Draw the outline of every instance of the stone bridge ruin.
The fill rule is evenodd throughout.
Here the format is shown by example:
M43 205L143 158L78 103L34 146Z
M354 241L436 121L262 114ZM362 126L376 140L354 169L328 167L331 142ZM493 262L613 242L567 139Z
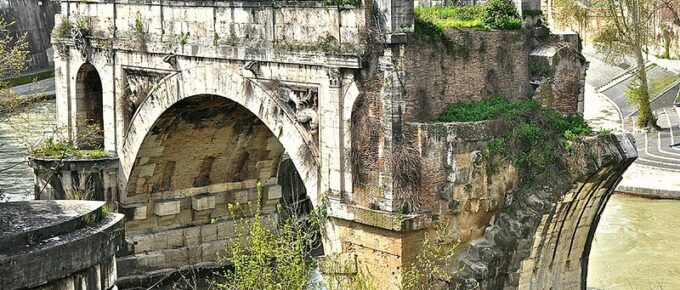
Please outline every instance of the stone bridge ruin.
M329 216L323 241L324 253L356 257L358 271L366 271L382 289L397 288L404 268L412 264L426 232L433 231L435 221L446 221L452 233L450 240L460 242L458 283L482 285L482 289L584 289L589 247L601 211L624 170L637 157L633 141L626 135L590 137L580 143L584 153L564 162L565 173L547 188L523 192L518 186L518 169L510 165L493 174L476 164L480 149L509 128L495 120L476 123L442 123L433 121L447 104L501 94L510 99L526 98L540 83L529 69L532 60L554 67L567 63L565 70L576 75L576 91L554 96L551 105L564 114L582 113L582 85L586 64L580 54L552 36L541 38L534 33L532 15L525 18L526 29L509 31L462 29L445 32L457 48L451 52L414 37L414 2L406 0L346 1L212 1L62 0L54 37L58 124L81 147L103 147L110 157L100 160L65 160L33 159L37 188L48 188L41 198L69 198L75 188L86 184L94 188L94 197L107 202L112 210L125 214L125 246L117 256L119 281L133 283L192 265L215 266L216 254L234 234L226 204L257 201L256 183L262 182L264 210L272 216L283 195L306 195L312 207L326 209ZM537 8L536 3L518 2L519 10ZM418 177L416 184L403 181L405 173ZM92 127L102 129L97 136L86 136ZM58 33L64 24L73 26L69 33ZM416 162L405 172L404 159ZM418 208L411 203L414 191L419 199Z

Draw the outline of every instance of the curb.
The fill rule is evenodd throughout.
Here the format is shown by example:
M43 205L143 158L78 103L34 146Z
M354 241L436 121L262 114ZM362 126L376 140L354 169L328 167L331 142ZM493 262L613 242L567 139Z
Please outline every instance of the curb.
M616 187L615 192L623 194L642 197L654 199L665 199L680 200L680 191L657 189L655 189L620 185Z

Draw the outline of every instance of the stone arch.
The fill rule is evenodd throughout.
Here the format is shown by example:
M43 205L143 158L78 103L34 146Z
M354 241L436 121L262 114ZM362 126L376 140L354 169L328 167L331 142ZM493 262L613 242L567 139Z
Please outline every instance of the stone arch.
M318 202L318 183L319 157L318 150L314 144L310 134L301 124L297 123L293 114L269 87L273 85L246 78L236 72L233 67L222 64L214 64L182 70L167 76L160 82L142 102L132 119L121 149L119 185L125 193L138 155L146 137L153 128L160 116L175 104L196 96L207 95L228 99L253 114L278 140L290 157L305 186L307 194L315 207ZM121 196L121 202L126 202L126 196Z
M99 72L91 63L83 63L80 67L76 75L75 106L76 113L75 116L75 124L76 142L80 148L87 149L103 148L104 136L103 137L104 127L103 88Z

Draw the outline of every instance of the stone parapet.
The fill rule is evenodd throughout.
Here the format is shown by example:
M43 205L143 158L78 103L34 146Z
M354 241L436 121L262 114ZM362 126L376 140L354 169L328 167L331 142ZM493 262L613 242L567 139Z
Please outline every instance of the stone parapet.
M85 201L29 201L27 202L12 202L0 204L0 222L0 233L0 273L0 285L5 289L51 289L58 290L77 289L82 286L86 289L113 289L117 276L114 256L122 242L124 228L122 215L102 212L103 202Z
M33 157L29 159L29 165L34 169L35 179L35 199L47 200L82 199L105 201L109 203L109 209L116 210L116 205L113 201L118 199L117 173L118 167L118 158L84 159L69 159L41 158Z

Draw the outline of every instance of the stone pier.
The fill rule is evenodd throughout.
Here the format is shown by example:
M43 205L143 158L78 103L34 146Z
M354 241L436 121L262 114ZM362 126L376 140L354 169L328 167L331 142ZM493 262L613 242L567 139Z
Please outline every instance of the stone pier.
M17 202L0 203L0 274L0 283L2 289L68 290L73 289L96 289L107 290L116 288L117 272L115 255L123 241L124 229L123 214L109 213L103 208L104 203L96 201L21 201Z

